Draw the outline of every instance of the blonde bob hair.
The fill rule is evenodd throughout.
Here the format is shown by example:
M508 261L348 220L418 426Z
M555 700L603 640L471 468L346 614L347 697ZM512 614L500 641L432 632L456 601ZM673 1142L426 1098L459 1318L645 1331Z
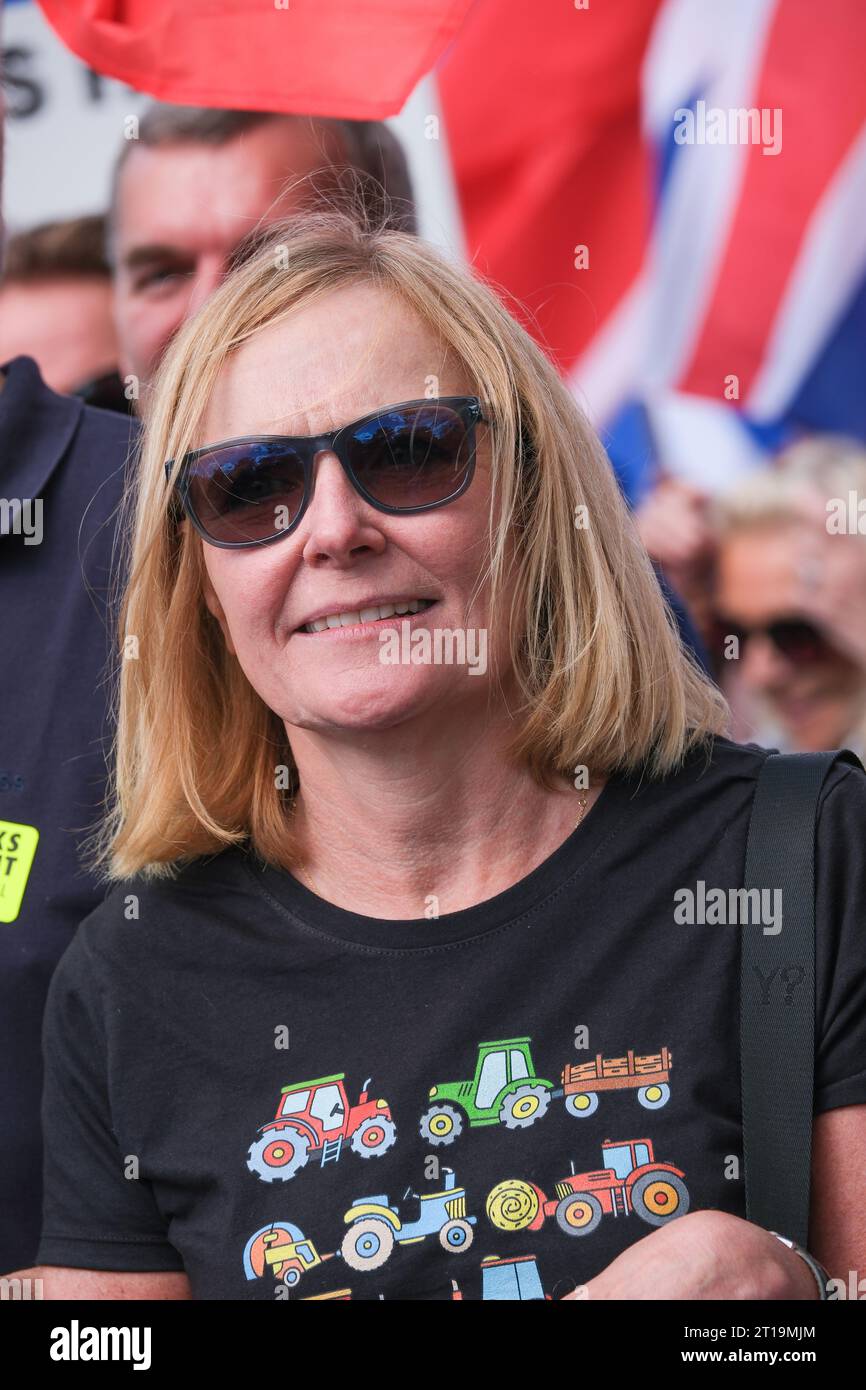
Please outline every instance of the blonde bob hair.
M203 599L203 542L188 524L179 525L164 464L197 446L205 404L231 353L261 329L340 287L363 281L402 299L455 357L490 418L491 478L487 566L491 626L506 621L508 655L521 701L509 752L543 786L586 765L593 776L642 767L651 778L673 771L692 746L726 730L729 712L725 700L686 651L599 440L548 360L490 287L419 239L328 209L279 223L176 335L154 383L134 484L124 501L127 581L119 618L119 696L108 814L91 842L91 862L107 879L172 877L182 862L244 842L264 861L290 870L299 858L291 814L299 782L285 725L252 688ZM501 613L503 585L513 585L510 612Z

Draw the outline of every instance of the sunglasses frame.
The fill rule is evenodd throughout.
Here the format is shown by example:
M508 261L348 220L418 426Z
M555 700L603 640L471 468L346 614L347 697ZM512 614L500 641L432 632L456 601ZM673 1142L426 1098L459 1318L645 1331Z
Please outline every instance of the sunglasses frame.
M173 486L184 512L195 529L208 544L224 549L247 549L271 544L291 534L300 523L312 499L316 455L326 450L335 454L355 491L373 508L388 515L406 515L432 510L450 504L467 490L474 475L477 443L474 429L480 423L490 424L478 396L446 396L405 401L378 408L332 432L309 436L269 434L243 436L219 441L183 454ZM344 442L348 434L390 412L437 403L454 410L463 420L469 445L469 455L465 477L457 489L446 498L417 506L394 507L376 500L366 490L353 473ZM289 444L297 450L304 467L304 494L298 514L288 526L267 537L248 541L220 541L211 536L197 517L190 497L189 472L196 460L215 451L235 445L279 442ZM166 480L171 483L175 460L165 462Z

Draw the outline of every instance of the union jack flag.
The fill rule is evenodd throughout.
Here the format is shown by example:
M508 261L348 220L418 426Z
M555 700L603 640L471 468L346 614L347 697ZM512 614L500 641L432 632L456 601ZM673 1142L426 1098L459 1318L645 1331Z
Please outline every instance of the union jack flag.
M662 470L714 488L756 465L798 434L832 430L866 439L866 395L863 364L866 318L866 11L862 0L725 0L631 0L627 6L524 6L520 0L482 0L470 14L438 72L470 256L533 313L532 327L601 427L627 496L636 502ZM584 265L572 252L585 246Z

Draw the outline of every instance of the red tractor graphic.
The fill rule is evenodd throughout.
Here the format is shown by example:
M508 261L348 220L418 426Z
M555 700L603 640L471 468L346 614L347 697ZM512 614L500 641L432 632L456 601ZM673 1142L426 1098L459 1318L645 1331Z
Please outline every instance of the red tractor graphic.
M689 1211L689 1195L682 1171L670 1164L655 1162L651 1139L618 1142L606 1140L602 1146L603 1170L575 1174L573 1163L571 1175L555 1184L555 1197L549 1198L536 1184L522 1180L507 1180L497 1185L487 1196L486 1213L494 1226L504 1231L539 1230L547 1218L554 1217L561 1231L572 1236L586 1235L597 1228L604 1215L625 1216L633 1212L649 1225L660 1226Z
M383 1099L369 1100L367 1089L371 1081L367 1078L356 1106L348 1105L344 1083L345 1074L341 1073L283 1088L274 1120L263 1126L249 1150L247 1168L265 1182L288 1181L317 1153L321 1154L320 1165L339 1159L345 1143L360 1157L367 1158L385 1153L396 1141L396 1128L387 1102Z

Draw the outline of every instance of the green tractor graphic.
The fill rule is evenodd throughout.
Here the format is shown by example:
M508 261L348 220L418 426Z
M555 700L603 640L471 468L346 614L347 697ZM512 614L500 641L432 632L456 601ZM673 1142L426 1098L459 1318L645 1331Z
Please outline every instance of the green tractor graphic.
M474 1077L470 1080L437 1084L429 1092L430 1105L420 1120L420 1136L432 1145L451 1144L462 1131L466 1121L472 1126L501 1124L510 1129L527 1128L548 1111L554 1083L536 1075L530 1049L530 1039L525 1037L480 1043Z

